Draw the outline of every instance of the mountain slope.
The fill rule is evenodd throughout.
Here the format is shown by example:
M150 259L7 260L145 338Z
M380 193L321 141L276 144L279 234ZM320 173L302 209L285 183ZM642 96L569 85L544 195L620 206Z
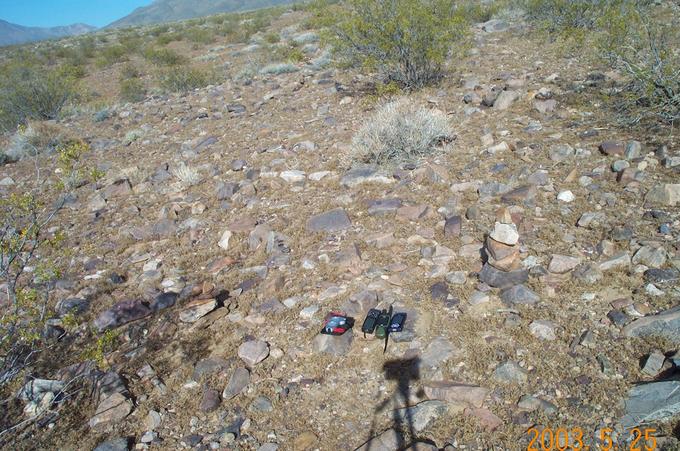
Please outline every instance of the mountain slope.
M220 13L251 10L283 4L292 3L292 0L156 0L151 5L135 9L132 13L112 23L106 27L124 27L147 24L158 23L180 20Z
M5 46L19 44L29 42L62 37L87 33L96 30L96 27L80 23L66 26L50 27L27 27L0 20L0 46Z

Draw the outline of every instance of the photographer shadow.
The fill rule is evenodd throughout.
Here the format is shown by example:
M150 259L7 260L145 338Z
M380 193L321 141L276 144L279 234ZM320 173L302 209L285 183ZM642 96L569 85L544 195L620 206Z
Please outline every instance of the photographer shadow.
M409 408L412 391L411 386L420 379L420 357L415 357L408 359L398 359L385 362L382 369L386 380L392 380L397 382L397 389L394 394L377 405L374 414L374 418L369 437L374 438L376 418L394 400L396 405L400 405L404 408L395 408L392 413L392 417L396 443L395 450L415 449L415 445L418 441L414 427L414 421L412 415L412 409ZM371 439L361 449L367 451L380 449L382 445L372 446ZM406 440L407 436L411 440L408 444ZM419 397L422 393L416 393Z

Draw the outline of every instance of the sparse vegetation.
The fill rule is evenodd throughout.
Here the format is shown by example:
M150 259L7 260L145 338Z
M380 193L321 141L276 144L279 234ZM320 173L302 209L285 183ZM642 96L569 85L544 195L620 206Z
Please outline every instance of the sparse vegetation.
M188 166L183 162L179 162L181 163L171 169L172 174L183 184L187 187L197 185L202 179L201 175L195 168Z
M186 59L185 57L172 50L165 48L148 48L142 53L145 59L154 64L160 66L177 66L185 63Z
M298 70L296 66L292 64L288 63L274 63L268 65L261 68L259 72L262 74L270 74L277 75L295 72Z
M96 61L97 66L102 67L107 67L119 62L126 61L130 52L129 49L122 45L118 44L105 47L100 51L100 55Z
M120 82L120 99L126 102L138 102L144 99L146 95L146 87L142 79L140 78L142 74L137 67L131 64L127 64L121 69Z
M676 45L680 40L680 20L677 15L658 13L656 18L653 11L643 9L638 5L629 5L610 11L606 18L606 33L603 38L602 53L608 62L629 77L630 82L624 91L616 98L627 123L636 123L647 118L653 118L672 124L680 120L680 54Z
M211 29L203 28L190 28L184 32L187 40L194 43L207 45L215 41L215 37L214 33Z
M196 68L186 67L180 67L174 69L161 72L158 77L160 86L165 90L171 92L186 92L212 84L217 81L216 75L210 71Z
M144 100L146 93L146 88L142 80L138 78L133 78L129 79L120 81L120 97L122 101L129 102L138 102Z
M588 37L601 60L621 71L630 81L624 90L611 98L619 107L624 122L635 123L645 118L654 118L671 124L680 118L680 57L674 45L680 38L678 16L660 5L654 6L649 1L636 2L629 0L583 0L575 1L553 0L527 0L526 5L528 17L538 23L543 29L560 38L582 43Z
M0 199L0 280L2 286L3 308L0 315L0 387L12 381L25 367L35 361L44 345L43 334L49 314L49 294L54 282L60 275L60 263L41 253L48 248L53 248L58 256L64 235L54 232L49 232L45 229L64 204L65 195L55 206L42 201L35 191L20 194L13 194ZM67 192L75 186L67 181L77 178L79 161L87 147L79 142L74 141L59 147L58 165L61 177L60 186ZM35 176L40 179L39 173Z
M38 120L55 119L63 108L78 97L78 89L77 82L73 74L60 68L47 69L31 62L26 63L11 63L0 68L0 130L8 131L15 129L17 125L24 124L30 119Z
M468 28L466 20L452 2L441 0L418 1L414 0L350 0L349 19L341 23L334 31L338 36L333 41L337 54L348 63L357 64L371 71L376 71L386 81L394 80L409 88L420 88L442 77L444 63L449 52L461 47Z
M360 163L369 163L381 165L388 165L405 162L413 162L432 153L454 139L453 131L445 114L437 110L431 110L416 106L407 98L402 98L385 104L379 108L372 118L357 132L352 141L354 149L353 162Z
M0 153L0 163L15 162L28 157L44 153L50 153L55 151L59 147L64 145L70 139L63 129L55 125L45 122L33 121L24 126L19 126L18 129L12 136L9 144L4 152Z

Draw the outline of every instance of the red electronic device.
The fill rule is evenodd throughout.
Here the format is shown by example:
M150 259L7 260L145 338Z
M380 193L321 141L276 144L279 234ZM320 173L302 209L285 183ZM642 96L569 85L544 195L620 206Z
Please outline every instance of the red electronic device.
M342 335L354 325L354 319L350 317L346 316L344 312L332 311L324 318L324 326L321 331L322 334L335 335Z

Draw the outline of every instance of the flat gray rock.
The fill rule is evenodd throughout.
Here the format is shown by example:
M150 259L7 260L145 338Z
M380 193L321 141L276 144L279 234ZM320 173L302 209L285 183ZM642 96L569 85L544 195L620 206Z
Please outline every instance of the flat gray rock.
M494 379L499 382L504 383L524 384L527 380L527 370L521 367L517 362L511 361L506 361L497 367L494 372Z
M506 304L511 305L519 304L530 305L535 304L540 301L540 297L533 291L522 284L508 288L502 291L500 296L502 301Z
M522 284L528 280L528 270L519 270L507 272L501 271L486 263L485 263L482 270L479 274L479 279L490 286L497 288L508 288Z
M341 335L337 336L324 334L318 334L314 339L312 344L314 352L330 354L336 356L341 356L347 354L351 347L353 340L353 330L351 329Z
M249 371L245 368L236 368L232 374L229 381L222 394L222 396L225 401L233 398L240 394L247 386L250 380L250 375Z
M388 198L382 199L371 200L367 202L368 206L368 214L374 216L381 216L395 213L403 204L401 199L395 198Z
M351 227L351 222L347 214L344 209L339 208L331 211L313 216L308 219L306 226L308 231L317 232L335 232L347 229L347 228Z
M355 451L391 451L398 449L399 445L403 440L400 433L393 429L389 429L377 436L370 439L365 443L356 449Z
M353 187L365 183L377 183L388 184L394 182L394 179L383 174L378 171L377 168L370 166L366 166L353 169L344 174L340 182L344 187Z
M151 310L146 304L139 300L124 300L115 304L109 309L104 311L94 321L94 327L100 332L115 328L136 320L143 318L151 314Z
M260 340L251 340L243 343L238 350L238 355L247 365L251 367L261 362L269 356L269 346L267 342Z
M680 413L680 381L662 381L639 385L632 387L629 391L627 399L624 400L625 412L624 416L619 421L623 428L628 429L641 424L650 423L667 420Z
M659 313L655 315L647 316L636 320L624 327L622 332L625 336L632 337L660 337L665 338L677 344L680 344L680 305L673 308Z
M119 437L102 443L97 446L93 451L127 451L129 448L129 441L127 438Z
M447 405L445 402L437 400L429 400L407 408L399 409L394 412L394 416L400 420L405 424L410 422L416 432L420 432L426 429L432 422L432 421L441 416L447 411ZM393 415L393 412L389 412L389 415Z
M452 357L458 354L458 350L454 348L450 341L443 337L437 337L429 344L421 356L421 366L424 368L433 367L437 367Z

